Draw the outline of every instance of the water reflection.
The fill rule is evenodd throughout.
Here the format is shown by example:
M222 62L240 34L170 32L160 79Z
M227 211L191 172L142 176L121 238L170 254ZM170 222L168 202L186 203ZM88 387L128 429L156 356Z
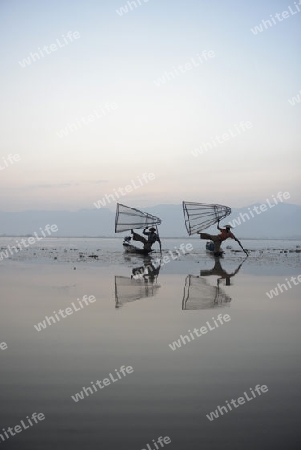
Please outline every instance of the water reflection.
M182 307L183 310L196 310L226 307L230 307L231 298L220 286L225 279L225 286L231 286L231 278L237 274L242 266L246 258L245 258L233 272L229 273L222 267L220 258L215 258L215 264L213 268L209 270L200 270L200 276L188 275L185 280L184 292L183 296ZM216 286L210 285L205 278L205 277L214 275L218 277Z
M209 270L201 270L199 275L203 277L213 275L221 277L217 279L217 285L219 285L222 280L225 280L225 284L226 286L230 286L231 284L230 279L236 275L239 271L247 258L246 256L239 265L233 272L229 273L222 267L220 258L215 258L215 264L213 268Z
M115 276L115 307L120 309L124 304L144 298L155 296L160 286L158 283L158 277L161 265L159 260L154 261L152 258L145 258L142 266L135 267L132 269L132 273L130 277L120 276Z

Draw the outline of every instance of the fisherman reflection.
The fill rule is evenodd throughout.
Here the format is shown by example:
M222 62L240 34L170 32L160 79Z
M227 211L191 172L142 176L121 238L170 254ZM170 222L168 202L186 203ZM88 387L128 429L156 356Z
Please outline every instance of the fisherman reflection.
M217 285L219 286L220 282L222 282L222 280L225 280L225 285L230 287L231 283L231 278L235 276L238 273L242 266L246 258L240 263L236 270L231 273L229 273L222 267L221 263L220 258L215 258L215 263L214 267L210 270L201 270L200 272L200 276L206 276L215 275L221 277L217 279Z
M143 265L132 269L131 277L115 276L115 308L121 308L124 304L145 298L151 297L155 296L160 285L156 282L160 271L160 260L156 259L156 261L149 259L144 261Z
M144 266L137 267L132 269L132 273L131 278L138 279L142 279L146 282L153 283L156 281L159 274L161 265L159 260L154 261L150 259L149 261L145 261L143 265Z
M200 276L189 275L186 277L182 305L182 310L193 310L210 309L220 307L225 307L230 306L231 298L220 286L223 280L225 280L225 285L230 287L231 283L230 279L238 273L244 261L240 263L236 270L230 273L227 272L221 265L220 259L216 257L214 267L210 270L200 270ZM211 275L218 276L217 285L213 286L207 282L208 281L204 278Z

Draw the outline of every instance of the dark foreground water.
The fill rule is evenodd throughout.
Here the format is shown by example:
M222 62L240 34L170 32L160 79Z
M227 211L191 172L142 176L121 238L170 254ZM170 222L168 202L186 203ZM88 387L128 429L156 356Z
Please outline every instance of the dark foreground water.
M7 348L0 351L1 386L0 391L0 443L3 448L29 450L64 449L156 450L153 440L168 436L172 442L157 447L177 450L218 449L301 449L300 416L301 393L300 388L301 363L300 356L301 280L289 281L301 274L300 253L295 253L297 243L246 242L246 247L254 250L248 259L228 249L221 262L206 254L198 241L192 241L194 250L173 260L167 249L179 248L182 241L166 241L163 256L170 256L170 262L158 266L156 253L151 260L123 254L118 240L60 240L43 242L0 263L1 300L0 343L6 342ZM228 402L244 396L246 402L211 421L206 416ZM33 326L66 308L74 308L72 313L39 331ZM92 381L96 388L76 402L71 397L91 385ZM44 413L45 419L30 426L28 420L35 413ZM207 333L193 339L188 332L206 326ZM79 305L84 295L95 296L96 302ZM266 293L276 288L278 283L285 284L272 299ZM268 390L260 395L254 390L257 385L266 385ZM121 366L132 366L133 372L122 375ZM94 383L109 378L102 390ZM18 426L12 437L7 428Z

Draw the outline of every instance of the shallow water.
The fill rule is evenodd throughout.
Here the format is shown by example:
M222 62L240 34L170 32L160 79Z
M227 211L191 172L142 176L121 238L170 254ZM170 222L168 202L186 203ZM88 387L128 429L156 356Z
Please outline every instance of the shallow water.
M226 249L225 257L220 260L207 255L202 242L194 240L165 240L163 255L170 255L169 250L189 242L194 246L192 251L160 266L154 261L160 256L158 252L150 258L123 254L119 239L49 239L0 262L1 301L0 342L6 342L8 348L0 351L1 390L1 429L15 426L34 412L44 413L45 420L2 442L7 448L28 449L78 449L82 448L145 449L148 442L154 450L153 438L169 436L172 442L165 447L176 449L269 449L300 449L299 416L300 392L300 284L288 286L287 280L301 274L300 253L291 252L299 242L244 241L245 247L254 251L246 260L243 254ZM240 397L258 384L269 386L267 392L211 421L206 416L227 401ZM85 295L95 295L96 301L38 332L33 325L78 301ZM134 367L132 373L76 402L71 397L86 387L115 373L122 365ZM208 321L212 329L200 337L191 338L188 331L205 326ZM270 299L266 294L279 283L286 284L287 289ZM169 346L181 336L190 336L190 341L173 351ZM230 316L230 320L221 324L216 320L219 314ZM14 240L7 238L2 247L13 244Z

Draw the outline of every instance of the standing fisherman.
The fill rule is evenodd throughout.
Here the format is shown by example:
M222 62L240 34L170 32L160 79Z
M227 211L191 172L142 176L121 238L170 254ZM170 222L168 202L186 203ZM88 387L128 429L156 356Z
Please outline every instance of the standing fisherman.
M199 233L200 235L200 239L204 239L213 241L214 245L214 253L219 254L221 245L223 241L227 240L229 238L233 239L238 242L238 243L243 250L246 254L248 257L248 254L244 248L242 246L240 242L230 230L232 228L231 225L226 225L225 228L220 228L219 225L219 220L218 222L217 229L221 231L221 233L217 235L211 235L207 233Z

